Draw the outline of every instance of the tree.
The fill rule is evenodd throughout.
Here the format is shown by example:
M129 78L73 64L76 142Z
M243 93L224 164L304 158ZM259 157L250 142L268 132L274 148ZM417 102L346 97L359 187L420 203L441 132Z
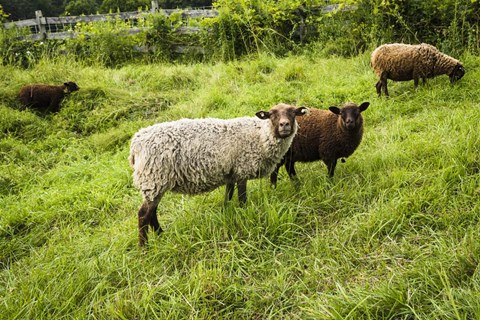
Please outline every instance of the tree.
M212 0L158 0L159 5L161 8L170 9L182 8L193 7L203 7L212 6Z
M0 22L2 22L2 23L8 18L8 14L5 13L3 9L2 5L0 5Z
M36 10L41 10L44 16L58 16L64 12L63 0L0 0L0 4L3 8L5 12L9 14L9 20L18 20L34 18Z
M4 12L9 15L8 20L21 20L35 18L35 10L42 10L43 16L59 16L63 14L72 15L90 14L114 12L119 11L123 12L128 11L137 11L140 7L144 9L151 6L151 0L0 0L0 4L3 8ZM158 0L159 6L163 8L180 8L210 6L212 5L212 0Z
M86 14L84 15L92 14L96 14L99 10L102 1L100 0L71 0L66 3L65 8L65 13L68 15L79 15Z
M139 7L145 8L151 6L151 0L103 0L99 10L103 13L106 13L110 11L114 12L118 10L121 12L136 11Z

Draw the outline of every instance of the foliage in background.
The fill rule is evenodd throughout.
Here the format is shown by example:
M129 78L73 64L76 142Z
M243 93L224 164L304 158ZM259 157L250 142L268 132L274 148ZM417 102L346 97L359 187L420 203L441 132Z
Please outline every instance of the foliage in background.
M151 6L151 0L0 0L0 5L3 5L4 10L12 21L18 20L35 18L35 10L41 10L44 16L49 17L64 15L87 15L91 14L115 12L136 11L140 8L144 9ZM159 7L168 9L194 7L203 7L212 5L212 0L158 0Z
M338 53L344 55L359 53L372 46L390 42L419 43L423 42L430 43L449 53L457 55L465 51L479 52L480 46L479 26L480 20L480 6L478 1L466 0L436 0L432 1L400 0L385 1L379 0L360 0L356 1L349 1L349 5L354 5L357 10L338 11L331 15L326 16L319 27L320 38L325 42L333 43L339 38ZM332 30L322 35L323 27ZM329 39L329 34L336 36Z
M285 54L308 42L315 40L316 32L311 32L313 26L309 24L308 16L315 12L319 13L318 7L325 4L325 1L315 0L304 1L298 0L269 1L217 0L214 4L219 12L219 17L205 20L205 25L210 31L206 36L205 42L207 48L217 48L213 55L225 60L233 59L246 54L265 52L281 55Z
M141 53L135 48L145 42L145 33L139 33L135 35L128 35L127 31L132 26L130 22L117 18L113 18L103 22L80 23L75 26L75 32L82 34L75 39L64 41L63 47L65 52L69 54L72 58L89 63L97 63L106 66L112 67L122 65L128 62L134 62L141 58ZM137 27L142 27L144 22L141 20Z
M251 54L267 53L282 56L314 47L326 55L352 56L367 51L380 44L388 42L431 43L448 54L457 56L466 51L477 54L480 50L480 6L478 1L466 0L425 1L407 0L360 0L338 1L334 10L331 5L326 7L324 0L285 0L281 1L231 0L219 0L214 3L219 15L213 18L182 20L180 12L168 17L156 14L137 22L136 26L147 27L140 35L126 36L127 22L121 20L77 25L73 30L88 33L87 36L61 42L49 41L42 44L17 43L7 31L3 30L0 47L4 62L12 62L25 67L44 56L53 57L63 54L72 54L108 66L117 66L136 61L195 60L227 61ZM176 32L185 26L199 26L203 31L195 33Z
M9 15L9 14L5 12L2 5L0 5L0 23L4 23L7 19Z
M63 13L64 4L64 0L0 0L0 5L2 5L5 12L9 14L9 19L13 20L17 20L33 18L35 17L35 11L40 10L49 16L57 16Z
M158 0L159 6L162 8L170 9L183 8L192 8L207 7L211 7L212 5L212 0Z
M19 30L9 29L2 29L0 35L0 60L2 64L7 65L7 64L27 68L34 65L43 57L50 57L45 49L48 46L54 45L56 42L51 42L47 43L43 42L36 42L25 40L19 40L18 37L30 35L30 31L24 28Z
M64 11L66 15L77 15L86 14L84 15L100 13L100 7L102 4L102 0L70 0L65 3ZM116 11L116 9L112 8L108 8L110 9L106 12L110 12L112 9ZM135 7L132 11L137 9Z
M464 0L428 1L404 0L383 1L379 0L365 0L331 1L328 7L325 1L245 1L241 0L227 1L219 0L214 3L220 13L219 17L204 22L212 30L206 37L205 43L211 48L217 48L216 54L226 60L251 53L266 52L277 54L283 54L313 45L322 49L326 56L332 55L351 56L361 53L379 44L390 42L418 43L423 42L434 44L447 53L458 55L466 51L474 53L479 52L480 48L479 24L480 20L480 6L478 1ZM334 3L337 8L332 10Z
M158 61L159 60L163 60L167 61L173 58L173 54L175 39L174 29L172 27L170 20L167 16L160 14L151 17L150 21L151 23L151 29L146 32L146 41L145 43L148 49L151 50L151 54L152 60Z
M196 19L184 20L182 10L179 10L167 16L160 13L160 14L151 15L147 20L149 27L146 33L145 47L149 50L144 58L151 62L160 61L200 61L204 59L205 55L205 44L202 40L202 36L209 32L200 29L199 32L183 31L182 28L187 27L191 27L200 28L201 23Z
M66 14L73 15L90 14L114 12L118 10L123 11L135 11L140 7L144 8L151 5L151 0L0 0L0 4L4 6L6 12L10 14L10 20L17 20L35 18L35 10L41 10L44 16L57 16Z

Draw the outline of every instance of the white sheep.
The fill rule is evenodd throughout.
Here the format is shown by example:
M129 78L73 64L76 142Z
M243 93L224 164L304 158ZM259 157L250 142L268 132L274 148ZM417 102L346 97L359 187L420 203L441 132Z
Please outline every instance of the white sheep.
M239 203L246 203L246 194L247 180L262 177L270 174L289 148L297 129L296 117L306 113L307 109L303 107L298 108L285 104L279 104L266 111L258 111L255 117L246 117L230 119L186 119L170 122L161 123L142 129L134 135L131 144L129 160L133 170L134 185L143 193L143 203L138 212L139 236L139 244L143 247L147 239L147 233L149 224L157 233L162 232L157 219L157 207L165 192L170 191L186 194L197 194L210 191L222 185L226 185L225 202L232 198L235 185L237 183Z
M435 47L429 44L424 43L416 45L412 45L399 43L381 45L373 51L371 55L371 65L379 79L376 85L377 93L379 97L383 88L384 95L388 96L387 79L398 81L405 81L414 80L414 87L417 88L420 77L425 84L426 79L445 74L449 76L451 84L460 79L465 75L465 70L459 61L441 52Z

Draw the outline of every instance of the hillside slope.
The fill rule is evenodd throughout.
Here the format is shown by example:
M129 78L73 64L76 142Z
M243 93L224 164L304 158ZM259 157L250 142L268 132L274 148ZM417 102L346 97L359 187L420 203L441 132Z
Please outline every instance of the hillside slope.
M369 57L319 59L313 55L278 59L266 56L234 63L219 64L127 66L116 70L67 62L44 62L29 71L0 66L0 288L0 319L139 319L218 318L255 319L479 319L480 268L480 186L479 71L480 57L462 56L467 73L457 85L450 85L447 77L434 78L414 92L413 82L389 83L391 99L377 98L374 85L377 80L369 66ZM339 163L333 181L328 180L325 166L320 163L298 164L299 187L290 182L282 168L277 189L270 188L267 178L249 182L248 205L240 209L236 200L223 207L223 188L198 196L166 195L159 205L159 221L165 231L160 237L151 236L147 254L137 248L137 210L141 203L140 193L133 188L128 159L129 139L138 129L154 123L188 117L232 117L250 115L279 102L323 108L348 101L372 103L364 114L365 132L363 143L345 163ZM43 116L17 107L15 96L22 84L35 82L56 83L73 80L82 88L65 100L60 113Z

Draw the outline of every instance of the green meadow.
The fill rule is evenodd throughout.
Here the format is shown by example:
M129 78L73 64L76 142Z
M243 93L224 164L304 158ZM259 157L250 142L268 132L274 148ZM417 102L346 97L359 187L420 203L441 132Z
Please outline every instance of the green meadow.
M480 319L480 107L480 57L467 54L458 57L465 65L466 76L453 86L447 76L436 77L414 91L413 82L389 82L390 98L378 98L374 86L377 79L370 67L369 52L350 58L326 57L312 52L279 58L263 54L233 62L213 63L127 65L114 69L64 59L44 60L29 69L0 65L0 319L466 319ZM159 221L165 232L159 236L150 233L147 251L138 248L137 212L143 198L132 184L132 172L127 161L131 136L141 128L159 122L188 118L214 117L227 118L250 115L280 102L325 109L348 101L372 103L364 113L365 133L358 150L344 163L339 163L333 181L328 179L326 166L320 162L296 165L300 184L292 183L282 167L277 188L271 188L267 178L249 181L247 206L241 208L236 197L224 207L223 201L224 188L196 196L167 193L159 205ZM82 88L65 99L59 113L44 115L21 109L15 98L21 86L28 83L59 84L73 80Z

